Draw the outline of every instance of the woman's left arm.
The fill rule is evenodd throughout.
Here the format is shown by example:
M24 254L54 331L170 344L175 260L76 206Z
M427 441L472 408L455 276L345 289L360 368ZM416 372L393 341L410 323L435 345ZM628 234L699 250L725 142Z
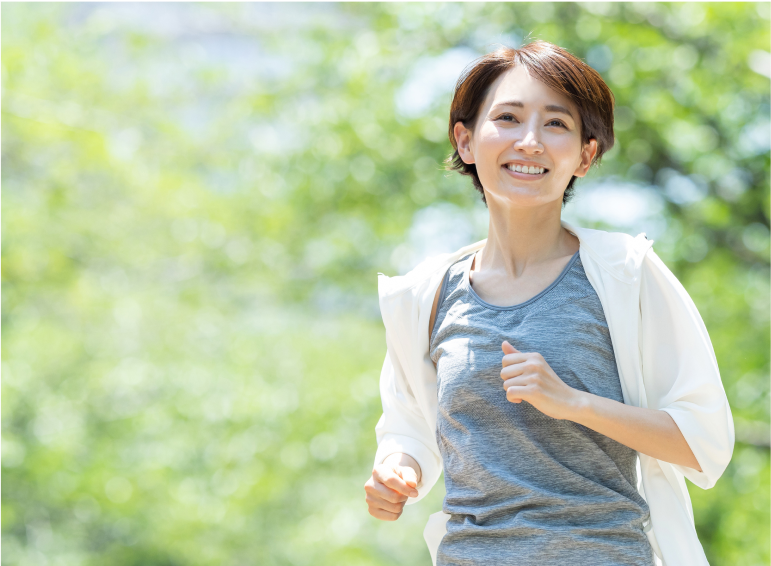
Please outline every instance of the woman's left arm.
M650 248L643 261L640 297L640 349L648 409L636 407L574 389L564 383L538 353L520 353L507 342L503 343L502 377L507 397L512 402L527 401L552 418L572 420L653 458L675 465L684 476L703 489L712 488L729 463L734 447L734 428L731 412L721 380L713 347L703 321L687 291Z
M714 349L705 325L693 301L681 283L651 248L643 259L640 296L640 348L644 381L648 407L666 413L673 419L699 463L702 471L686 466L674 466L688 479L703 489L712 488L728 466L733 452L735 437L733 418L721 377Z
M611 399L576 390L577 395L573 412L566 418L589 428L639 452L662 461L687 467L702 473L702 468L673 418L665 411L631 406Z
M660 460L702 471L696 458L672 417L665 411L636 407L572 388L563 382L539 353L521 353L506 341L502 344L504 354L501 375L508 400L517 403L525 400L545 414L554 418L573 421L587 427L639 452Z

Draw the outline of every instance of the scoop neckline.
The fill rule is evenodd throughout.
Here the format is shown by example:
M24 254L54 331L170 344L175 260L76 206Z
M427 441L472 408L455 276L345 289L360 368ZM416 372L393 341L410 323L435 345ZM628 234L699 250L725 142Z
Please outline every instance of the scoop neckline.
M579 257L580 248L577 250L557 277L552 283L536 295L524 302L518 304L507 306L500 306L491 304L481 299L470 284L470 268L478 252L478 250L470 255L467 259L463 272L463 285L472 298L482 305L488 308L501 311L521 309L538 300L549 292L566 276L568 272Z

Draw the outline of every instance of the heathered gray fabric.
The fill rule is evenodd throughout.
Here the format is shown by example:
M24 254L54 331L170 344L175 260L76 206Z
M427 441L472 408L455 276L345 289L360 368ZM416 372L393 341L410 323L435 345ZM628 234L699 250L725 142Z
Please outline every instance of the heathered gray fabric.
M477 296L467 279L473 253L459 260L448 270L430 344L430 356L437 365L438 385L437 439L444 462L446 493L443 510L452 515L437 554L437 565L596 566L624 565L653 566L654 554L642 527L650 520L649 508L636 489L636 451L577 423L548 417L526 402L508 402L501 377L502 342L505 338L521 352L539 352L565 384L577 389L624 402L608 328L599 298L587 278L577 251L558 278L546 289L523 304L507 307L492 306Z

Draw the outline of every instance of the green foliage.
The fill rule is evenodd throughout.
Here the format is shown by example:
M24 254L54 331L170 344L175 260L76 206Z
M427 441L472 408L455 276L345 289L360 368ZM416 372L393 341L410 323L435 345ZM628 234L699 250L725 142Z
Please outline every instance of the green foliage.
M377 382L385 348L376 294L376 272L398 272L431 250L421 243L421 221L444 213L468 222L467 238L485 237L485 211L468 179L444 171L451 89L464 64L500 43L516 45L529 36L563 45L601 71L616 96L616 145L599 167L576 185L576 200L565 208L581 225L652 234L656 250L689 290L708 327L736 422L737 446L733 461L714 489L691 488L698 533L712 565L765 564L769 562L769 154L768 3L36 4L4 4L2 34L2 253L3 565L403 564L429 563L421 533L427 515L441 507L442 484L392 524L368 516L363 491L375 449L374 426L381 413ZM626 225L590 210L597 187L650 200ZM620 200L625 213L636 206Z

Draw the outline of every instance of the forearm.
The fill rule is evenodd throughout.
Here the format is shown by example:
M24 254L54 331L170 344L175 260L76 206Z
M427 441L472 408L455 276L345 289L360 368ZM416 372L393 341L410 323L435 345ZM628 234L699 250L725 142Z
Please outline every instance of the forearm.
M670 415L664 411L631 406L603 397L584 392L578 392L578 401L567 419L589 428L641 453L659 460L688 467L701 472L701 468L677 425Z
M401 453L394 453L385 458L384 463L395 463L399 465L412 467L416 471L418 485L420 484L422 477L421 468L415 459L411 456Z

